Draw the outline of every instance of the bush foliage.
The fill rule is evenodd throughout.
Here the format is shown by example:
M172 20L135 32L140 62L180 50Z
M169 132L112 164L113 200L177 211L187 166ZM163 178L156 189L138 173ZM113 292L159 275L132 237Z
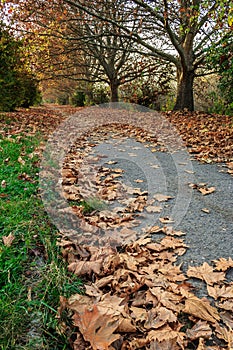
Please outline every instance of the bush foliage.
M15 38L6 28L1 22L0 25L0 111L13 111L17 107L28 107L39 101L38 83L25 62L25 58L23 57L22 42L21 40Z

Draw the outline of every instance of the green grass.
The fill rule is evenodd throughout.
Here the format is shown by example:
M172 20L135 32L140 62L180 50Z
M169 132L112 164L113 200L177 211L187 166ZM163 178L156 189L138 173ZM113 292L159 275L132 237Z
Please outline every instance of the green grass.
M62 259L59 249L56 244L58 234L56 229L51 223L43 207L42 201L38 195L38 157L32 154L40 141L40 135L36 137L0 138L0 350L21 350L44 349L62 350L70 349L67 337L59 331L59 325L56 316L60 295L68 297L72 294L80 292L81 282L77 277L68 274L65 264ZM2 237L10 234L14 235L14 240L10 246L4 245Z

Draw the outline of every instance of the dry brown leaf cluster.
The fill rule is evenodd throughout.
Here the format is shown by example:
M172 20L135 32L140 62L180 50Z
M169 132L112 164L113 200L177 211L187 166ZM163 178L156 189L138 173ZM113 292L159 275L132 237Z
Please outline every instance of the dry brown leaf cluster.
M63 170L63 188L66 199L79 202L91 195L95 186L97 198L106 202L119 201L119 205L113 211L95 208L86 214L82 206L72 205L74 212L84 220L81 227L84 232L95 233L97 226L103 230L122 229L115 242L121 242L120 233L124 238L131 237L131 243L120 245L119 249L108 246L101 248L82 245L72 239L61 239L64 258L68 261L68 270L85 279L85 295L74 295L68 300L62 297L59 315L64 330L69 328L63 321L63 312L68 310L71 314L76 338L72 345L75 350L90 349L98 350L105 349L115 350L120 349L194 349L203 350L232 349L233 343L233 305L232 284L226 281L226 272L232 268L233 259L220 259L215 261L213 267L206 263L199 267L189 267L186 276L177 263L177 258L185 253L186 247L182 239L176 237L184 234L165 227L154 226L147 229L147 234L162 233L166 236L156 242L146 235L138 239L136 233L133 229L141 212L158 213L162 210L161 203L172 198L162 194L155 194L152 201L148 201L147 193L137 188L126 186L120 181L124 170L118 168L116 160L107 162L111 167L102 167L96 177L92 179L91 175L93 172L90 165L98 161L100 156L89 155L94 146L108 138L136 137L140 142L146 142L155 150L164 147L146 133L146 139L142 129L135 130L129 126L120 127L113 124L95 130L91 135L87 135L74 145L66 159ZM216 301L212 304L209 299L200 299L193 291L189 278L197 278L206 283L209 296ZM189 184L204 195L214 192L215 188L202 184ZM161 216L160 221L163 225L172 223L172 218ZM84 158L89 159L89 164L80 171ZM141 183L142 179L135 179L135 183Z
M76 294L67 299L62 297L58 314L62 330L70 335L70 340L74 350L134 349L167 350L189 349L206 350L233 349L233 282L227 282L226 274L233 266L233 260L221 258L213 262L213 266L206 263L199 267L189 266L186 276L177 262L177 258L186 252L185 242L179 237L184 233L175 231L170 228L155 226L147 229L147 234L138 239L132 228L136 223L137 217L144 209L149 213L156 213L160 211L161 202L172 199L162 194L155 194L153 202L148 202L147 194L136 188L123 186L120 180L123 170L116 166L102 168L97 178L91 180L91 169L90 164L80 171L80 166L88 155L91 165L99 160L95 156L91 159L89 154L95 144L109 137L132 137L143 143L149 143L152 152L167 149L147 131L125 125L121 128L112 124L100 130L96 129L91 133L95 140L90 142L85 136L70 152L63 169L63 188L66 199L78 202L89 195L97 185L97 193L100 199L106 201L121 201L120 206L110 213L107 209L96 207L92 212L84 213L82 207L73 204L73 211L79 216L84 218L82 230L92 234L98 227L104 230L120 227L123 238L131 237L131 242L115 248L111 246L99 247L81 245L73 238L62 237L59 243L70 272L82 277L85 282L83 295ZM232 175L232 118L227 116L209 115L198 112L170 112L164 114L178 129L190 153L203 162L222 161L227 162L228 172ZM66 117L78 110L69 107L59 108L54 107L50 108L35 108L27 110L20 110L14 113L6 113L1 117L3 122L9 117L11 122L6 129L4 123L0 133L3 137L26 135L32 136L39 132L46 138ZM191 283L191 278L198 278L206 284L210 299L201 299L196 295ZM196 188L204 195L211 193L214 189L199 184ZM162 239L155 241L148 234L165 234ZM11 245L14 236L4 237L4 245ZM165 126L164 137L168 145L174 143L174 139L166 138L167 126ZM171 223L171 218L160 218L162 224ZM63 316L68 313L72 319L73 325ZM79 186L83 182L82 193L77 185L77 178ZM135 179L135 183L140 183L143 179ZM18 158L19 163L23 163L23 158ZM89 176L86 182L85 170ZM135 157L136 149L130 156Z
M166 235L159 241L153 241L149 235L145 235L139 239L118 249L110 247L102 248L78 245L71 241L63 239L59 242L64 256L68 263L68 269L85 280L85 295L76 294L67 299L61 296L61 305L59 311L59 317L62 324L64 310L71 312L76 338L73 345L74 350L91 349L97 350L108 349L112 350L117 349L195 349L202 350L232 349L233 343L233 283L226 283L225 278L227 270L233 267L233 259L221 259L214 261L215 268L206 263L199 267L189 267L186 276L176 262L178 256L184 254L186 247L184 241L178 237L181 233L165 227L159 231ZM216 300L213 304L205 298L199 299L192 290L192 286L187 277L198 278L206 282L209 295ZM68 326L63 324L63 329L68 330Z
M112 124L104 127L97 128L89 134L79 138L78 143L75 143L65 159L62 171L64 196L67 200L72 201L72 209L78 217L85 219L87 226L81 228L92 233L96 226L102 229L127 228L132 228L138 225L139 214L145 210L148 213L160 213L162 210L161 202L169 201L172 197L157 193L152 199L148 200L148 193L136 187L136 183L140 183L144 181L140 179L135 179L135 187L125 185L121 180L124 170L119 168L116 160L111 160L106 163L107 166L99 166L97 173L95 164L101 159L101 155L92 155L91 152L98 143L111 138L122 140L122 138L129 137L133 137L142 142L147 142L151 147L162 146L157 141L154 136L147 133L142 129L133 127L129 125L118 125ZM109 204L114 202L118 205L111 209L106 206L101 209L101 203ZM93 206L89 211L85 210L85 206L79 205L82 201ZM77 202L76 206L73 201ZM83 162L86 158L86 163Z
M0 133L3 137L22 136L22 135L29 136L34 136L38 133L42 134L45 136L47 136L53 132L65 118L62 114L57 111L55 112L48 108L44 107L34 107L29 109L20 109L15 112L4 113L0 117L0 123L2 127L0 127ZM5 122L8 121L6 129Z
M228 116L213 114L209 114L202 112L198 112L179 111L175 112L168 112L162 113L176 127L184 141L190 153L194 155L198 160L206 162L232 162L233 138L233 129L232 116Z

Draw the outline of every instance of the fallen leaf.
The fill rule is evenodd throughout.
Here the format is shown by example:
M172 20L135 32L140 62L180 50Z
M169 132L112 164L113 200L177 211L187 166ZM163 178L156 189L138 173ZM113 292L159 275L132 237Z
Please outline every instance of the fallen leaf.
M203 338L208 339L210 338L212 334L212 330L209 324L205 321L203 321L199 320L191 329L187 329L186 333L189 339L193 341L194 340L199 338Z
M211 188L203 187L204 188L200 187L198 190L203 194L201 195L207 195L212 193L215 192L216 188L215 190L215 187L209 187Z
M159 194L156 194L153 196L156 200L160 202L167 201L170 199L174 198L173 197L161 194L157 193Z
M215 269L218 271L226 271L230 268L233 268L233 260L230 256L228 259L222 258L217 259L219 260L213 260L213 261L215 265Z
M117 161L111 161L111 160L106 163L106 164L110 165L117 164Z
M222 272L214 272L213 269L208 263L204 262L203 265L195 267L189 267L187 273L188 277L192 277L200 279L205 281L207 284L212 285L219 282L224 281L225 277L225 274Z
M204 301L193 295L192 295L185 300L185 306L183 310L184 313L187 313L196 317L203 320L213 323L215 323L220 320L220 317L218 313L217 309L210 305L210 303L206 301Z
M148 317L144 325L145 328L148 329L157 329L168 323L172 323L177 321L177 318L175 314L170 310L166 308L161 306L161 307L153 309L153 307L148 313Z
M92 346L93 350L107 350L111 344L115 341L120 338L120 334L114 334L114 333L119 325L118 319L109 318L109 316L104 315L100 314L96 305L95 305L90 309L85 309L84 313L80 314L76 312L73 317L73 321L75 326L79 327L79 329L83 336L86 341L90 342L91 346Z
M233 347L233 329L228 329L224 327L221 327L218 323L215 327L218 338L222 339L227 343L228 347L229 350L231 350Z
M5 180L2 180L1 183L1 188L6 188L7 184Z
M18 162L22 165L26 164L25 163L25 159L24 161L20 155L18 158Z
M147 212L150 213L160 213L162 211L162 207L158 206L147 206L146 209Z
M223 285L221 286L217 285L211 286L207 285L207 290L209 295L215 299L222 298L226 299L230 299L233 298L233 284L232 284L228 286L227 285Z
M73 262L68 266L68 270L75 273L76 275L80 276L87 275L85 274L89 275L93 272L97 274L99 274L102 266L103 261L101 260L97 261L81 261Z
M10 247L12 244L15 238L16 237L12 234L7 235L9 236L2 236L3 244L8 247Z
M209 209L205 208L202 208L201 210L206 213L209 214L210 213Z
M165 218L159 218L159 221L162 223L168 223L166 224L172 223L175 221L173 220L172 219L168 217L163 217Z

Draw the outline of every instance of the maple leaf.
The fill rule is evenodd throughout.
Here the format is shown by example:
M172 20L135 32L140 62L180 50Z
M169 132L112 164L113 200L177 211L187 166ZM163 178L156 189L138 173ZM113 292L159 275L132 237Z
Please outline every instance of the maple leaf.
M109 316L100 314L96 305L94 305L92 309L85 309L84 313L81 314L77 312L74 314L73 319L74 325L78 327L83 336L86 341L89 341L93 349L94 350L107 350L112 343L120 338L120 334L114 334L119 324L119 320L115 318L110 318Z
M194 277L205 281L207 284L212 285L215 283L217 283L223 281L225 278L225 274L222 272L214 272L213 269L208 263L204 262L203 265L202 265L198 267L189 267L187 273L188 276L190 277Z
M226 285L221 286L221 287L217 285L211 286L207 285L207 290L209 295L215 299L222 298L229 299L233 298L233 282L232 284L228 286Z
M228 329L224 327L221 327L218 323L215 327L216 329L216 333L218 337L219 338L224 340L228 345L228 349L231 350L233 347L233 329Z
M135 322L140 322L144 321L148 318L148 314L147 310L144 309L144 308L132 306L131 305L130 310L132 313L132 317L137 321ZM143 300L143 305L145 301L146 300Z
M219 260L213 260L213 263L214 261L216 267L214 268L218 271L226 271L228 269L233 267L233 259L229 257L228 259L222 258L217 259Z
M68 270L73 272L77 275L82 276L82 275L89 274L89 275L93 272L97 274L99 274L100 273L103 261L101 260L97 261L81 261L73 262L68 266Z
M212 333L212 331L210 325L205 321L203 321L199 320L191 329L187 329L186 333L187 335L192 341L201 337L201 338L205 338L207 339L211 337Z
M192 295L185 300L185 306L183 310L183 312L190 314L198 318L212 323L216 323L217 320L220 320L220 318L216 308L212 307L208 301L204 301L193 295Z
M161 307L153 309L151 309L148 313L148 318L145 323L144 326L146 329L152 329L150 328L157 329L163 326L167 323L172 323L177 321L177 318L175 314L170 310L166 308L161 306Z
M179 343L179 345L184 344L183 342L185 337L185 333L181 332L175 331L168 325L165 325L157 330L153 330L149 331L148 336L149 341L153 341L157 340L159 342L171 340L177 340L175 341ZM183 346L182 349L184 349Z

